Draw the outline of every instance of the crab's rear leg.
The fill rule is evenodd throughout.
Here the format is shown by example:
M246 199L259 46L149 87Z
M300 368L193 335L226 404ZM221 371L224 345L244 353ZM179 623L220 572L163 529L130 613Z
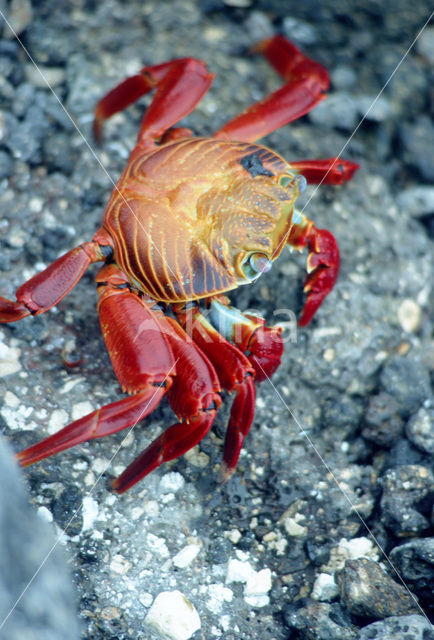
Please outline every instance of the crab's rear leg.
M261 43L257 48L284 79L285 83L282 87L262 100L252 105L226 124L213 135L220 139L231 139L246 142L253 142L273 131L306 114L324 99L329 85L329 78L327 70L317 62L307 57L294 45L283 37L278 35Z
M206 353L215 368L223 388L229 392L235 392L235 397L232 405L229 423L226 434L223 455L222 476L225 480L232 474L236 467L244 441L250 429L253 420L256 395L255 381L255 369L239 348L224 338L199 311L199 306L196 304L188 307L180 305L174 307L178 320L197 345Z
M211 428L221 401L220 393L221 385L213 366L206 356L188 337L180 326L172 318L163 316L160 311L158 318L160 326L170 345L176 360L178 373L167 395L170 405L181 420L173 425L154 440L125 470L113 483L113 488L121 494L163 463L180 456L200 442Z
M56 260L43 271L35 275L17 289L16 294L16 302L0 297L0 323L14 322L29 315L37 315L43 313L55 305L64 298L79 281L92 262L104 261L112 249L108 246L103 246L96 242L87 242L71 250Z
M147 304L125 287L125 278L119 270L112 265L105 265L97 277L99 284L99 301L98 305L101 327L108 351L116 374L123 390L134 394L119 401L107 405L71 423L58 432L19 453L17 457L22 466L26 466L88 440L106 436L136 424L152 412L171 385L176 368L173 353L150 307L151 303Z
M143 118L138 136L138 145L148 145L162 137L165 132L177 122L191 112L209 88L214 76L208 72L205 65L202 61L191 58L183 58L156 65L144 67L139 73L126 79L112 90L99 101L95 109L94 126L94 135L97 140L101 139L103 122L116 113L121 111L152 90L156 89L155 95ZM189 130L182 130L187 136Z

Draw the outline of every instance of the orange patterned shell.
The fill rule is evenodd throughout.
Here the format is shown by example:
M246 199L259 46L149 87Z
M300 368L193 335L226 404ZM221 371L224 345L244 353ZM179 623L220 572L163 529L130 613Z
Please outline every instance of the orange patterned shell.
M285 187L278 183L283 176L294 178L291 168L281 157L264 147L253 144L202 138L189 138L167 143L148 151L136 148L105 210L103 225L113 239L115 261L139 289L157 301L178 302L197 299L224 292L252 280L243 272L243 265L252 253L260 253L273 260L279 255L292 228L293 205L299 192L297 183L293 181Z

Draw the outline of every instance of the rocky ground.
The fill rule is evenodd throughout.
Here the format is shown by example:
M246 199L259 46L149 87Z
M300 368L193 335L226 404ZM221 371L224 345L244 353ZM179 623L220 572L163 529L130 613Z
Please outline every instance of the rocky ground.
M431 12L430 3L398 0L391 9L369 0L342 3L265 0L70 1L13 0L0 6L12 20L26 48L92 147L91 126L94 103L119 80L144 65L187 55L202 58L216 76L212 89L185 123L206 136L247 105L279 85L277 77L262 59L248 54L250 45L278 30L331 70L331 97L307 117L270 135L265 142L289 160L342 155L362 164L353 181L342 187L307 188L305 214L337 235L343 262L338 286L307 329L288 331L283 362L272 381L259 388L255 421L234 476L224 485L217 481L230 400L226 399L214 430L193 452L161 468L120 498L109 491L109 481L174 418L166 403L124 440L122 434L81 446L26 470L30 500L57 536L67 526L66 546L84 639L102 640L157 640L156 618L171 639L325 639L432 638L434 570L433 498L434 408L433 384L434 168L434 23L428 26L403 60ZM0 49L0 295L12 296L15 287L66 250L92 237L111 191L111 182L17 41L4 25ZM94 270L90 270L69 297L50 313L0 328L1 423L6 439L17 450L95 408L121 396L101 339L95 308ZM281 309L300 311L304 261L284 255L256 285L236 290L230 298L240 309L259 309L271 323L288 318ZM113 181L120 175L133 144L146 100L110 121L98 157ZM28 615L28 638L32 638L32 604L14 612L0 630L0 637L11 639ZM14 598L32 574L23 553L21 570L7 572ZM64 360L80 360L78 368L65 368ZM70 639L77 637L73 622L67 625ZM160 616L174 615L174 626ZM0 492L12 491L2 480Z

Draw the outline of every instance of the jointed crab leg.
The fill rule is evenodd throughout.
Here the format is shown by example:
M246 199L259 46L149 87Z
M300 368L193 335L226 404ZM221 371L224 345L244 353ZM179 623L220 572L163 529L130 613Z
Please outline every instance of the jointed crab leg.
M100 284L99 292L100 297L98 306L102 331L116 375L123 389L136 394L105 406L71 423L55 434L19 453L17 458L23 467L88 440L105 436L132 426L152 412L170 387L175 373L175 360L165 337L162 333L152 311L142 300L125 288L116 288L122 285L122 273L110 265L102 268L97 278Z
M273 131L306 114L325 98L325 92L329 85L329 78L327 70L316 62L307 57L296 47L281 36L274 36L257 47L285 80L285 84L279 89L260 101L252 105L226 124L213 135L220 139L230 139L247 142L253 142Z
M55 305L66 296L81 278L91 263L105 260L102 247L96 242L87 242L71 250L56 260L43 271L35 275L16 290L16 302L0 297L0 323L16 321L31 314L35 315L43 313Z
M306 179L309 183L316 184L323 183L327 184L340 185L351 179L354 173L360 166L356 163L351 161L343 160L339 158L330 158L319 160L307 160L291 162L291 167L300 172Z
M207 355L215 368L223 388L230 392L234 391L236 393L231 410L230 418L226 434L223 457L222 475L226 478L230 476L235 469L244 441L250 429L253 420L256 395L254 380L255 371L248 359L238 348L223 337L208 321L200 312L197 305L186 307L178 304L174 309L179 322L188 332L196 343Z
M101 139L103 121L125 108L153 89L158 89L143 118L138 137L138 144L147 145L153 140L160 138L170 127L192 111L211 85L214 76L208 72L203 62L192 58L184 58L156 65L144 67L138 74L128 78L112 90L98 102L95 110L94 135L97 140Z

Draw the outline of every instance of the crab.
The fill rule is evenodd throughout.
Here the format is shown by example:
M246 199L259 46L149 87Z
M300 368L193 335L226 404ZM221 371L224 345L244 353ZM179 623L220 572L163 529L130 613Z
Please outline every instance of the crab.
M214 78L200 59L184 58L144 67L138 74L126 79L101 99L95 108L94 135L100 142L104 121L155 88L156 92L141 122L137 143L106 207L102 224L92 239L71 250L16 289L16 301L0 297L0 323L14 322L30 315L39 315L60 302L74 287L92 263L104 262L96 276L100 325L113 368L125 397L95 410L16 455L24 467L83 442L132 427L149 415L166 395L178 421L163 432L112 482L113 489L121 494L166 461L173 460L199 443L211 429L224 391L235 394L224 444L222 469L225 479L233 472L254 417L256 384L270 377L279 366L283 350L281 327L267 327L263 318L236 310L224 294L240 285L251 283L268 270L287 244L291 250L308 249L307 278L304 287L307 298L299 323L306 326L335 284L339 267L339 250L331 232L317 228L294 204L307 183L342 184L351 178L359 165L336 158L288 162L266 147L255 144L258 139L309 112L324 99L330 81L326 69L282 36L274 36L257 47L285 81L282 87L242 112L209 137L194 137L191 130L173 126L192 111L209 88Z

